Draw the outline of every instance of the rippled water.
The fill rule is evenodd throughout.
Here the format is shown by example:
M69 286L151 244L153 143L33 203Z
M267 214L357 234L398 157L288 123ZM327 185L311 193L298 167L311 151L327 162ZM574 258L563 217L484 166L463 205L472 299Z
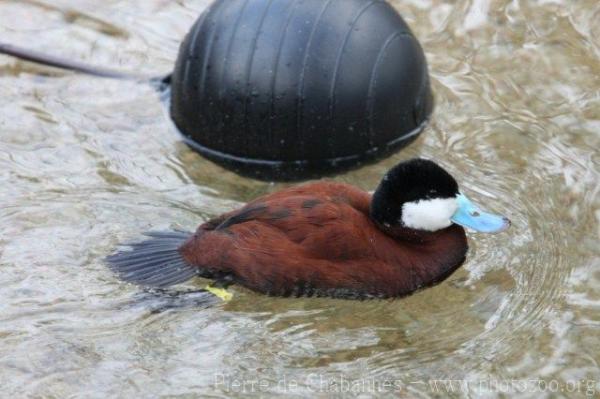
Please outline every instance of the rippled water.
M600 4L596 0L474 1L400 0L393 1L423 43L430 65L436 99L433 121L418 140L393 158L335 178L372 190L385 170L400 160L419 155L436 159L455 175L467 193L491 209L512 216L513 229L497 236L470 235L471 250L466 264L445 283L402 300L357 302L323 299L274 299L235 288L232 302L205 307L192 297L156 297L119 282L100 261L117 243L150 229L193 228L200 222L282 185L244 179L217 167L189 150L169 127L159 97L146 85L74 75L0 58L0 384L2 397L233 396L275 397L285 393L299 397L357 396L446 397L513 397L579 397L599 395L600 389L600 154ZM181 38L208 1L134 0L130 1L0 0L0 32L1 40L99 64L156 75L171 71ZM204 282L194 280L187 288L201 288Z

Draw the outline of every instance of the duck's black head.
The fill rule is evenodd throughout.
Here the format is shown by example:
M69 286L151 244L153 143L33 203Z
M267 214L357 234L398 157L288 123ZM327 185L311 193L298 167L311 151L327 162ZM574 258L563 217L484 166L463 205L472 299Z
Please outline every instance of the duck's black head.
M382 229L387 230L400 228L422 232L434 232L448 227L455 223L483 232L495 232L503 230L508 227L509 223L508 219L483 212L474 206L464 195L460 193L458 183L448 172L434 162L426 159L413 159L401 163L392 168L383 178L372 199L371 208L371 217Z

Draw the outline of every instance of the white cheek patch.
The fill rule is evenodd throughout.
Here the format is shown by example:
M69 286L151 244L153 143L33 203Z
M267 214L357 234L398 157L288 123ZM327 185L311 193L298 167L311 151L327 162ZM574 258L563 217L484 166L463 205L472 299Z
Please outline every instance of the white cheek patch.
M447 227L452 224L451 218L459 207L455 197L451 198L440 198L410 202L404 204L402 208L402 223L408 228L430 231L436 231Z

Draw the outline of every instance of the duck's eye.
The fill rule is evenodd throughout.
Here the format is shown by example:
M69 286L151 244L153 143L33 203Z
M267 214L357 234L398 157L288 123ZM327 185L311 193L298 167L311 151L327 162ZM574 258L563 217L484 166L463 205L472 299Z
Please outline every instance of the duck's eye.
M470 212L470 215L474 217L476 217L480 216L480 213L477 211L474 211Z

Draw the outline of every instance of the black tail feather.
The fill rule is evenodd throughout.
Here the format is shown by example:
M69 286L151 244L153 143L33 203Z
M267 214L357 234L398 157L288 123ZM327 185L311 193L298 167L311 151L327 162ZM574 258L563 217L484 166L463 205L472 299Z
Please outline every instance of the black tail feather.
M120 251L105 258L109 268L125 281L144 286L161 288L187 281L198 274L198 269L185 261L179 251L179 249L192 233L178 231L170 232L151 232L144 234L151 238L144 241L124 244L132 248L130 250Z

